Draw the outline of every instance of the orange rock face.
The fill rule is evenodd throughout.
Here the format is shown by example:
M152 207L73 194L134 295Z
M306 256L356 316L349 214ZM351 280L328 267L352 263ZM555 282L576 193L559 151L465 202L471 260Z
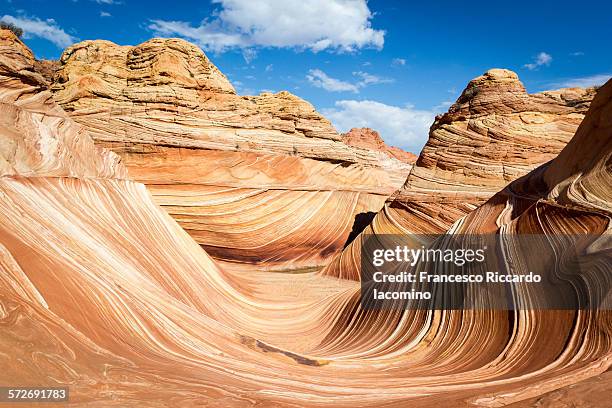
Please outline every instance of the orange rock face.
M213 256L236 265L255 265L267 269L292 269L318 266L342 249L352 231L363 227L360 218L379 210L388 196L404 182L410 166L379 152L346 146L327 119L318 114L309 103L287 92L265 93L258 96L238 96L227 79L196 46L178 39L153 39L135 47L119 46L107 41L87 41L68 48L62 56L52 89L55 99L93 138L97 145L108 148L119 154L132 177L148 186L155 199Z
M346 144L352 146L384 153L405 163L412 164L416 163L417 157L415 154L403 150L394 146L387 146L380 136L375 130L368 128L352 128L350 131L342 135L342 141Z
M514 404L588 403L602 407L607 403L612 359L612 313L608 310L507 311L503 310L381 311L361 309L358 282L310 273L239 273L220 266L154 200L144 185L127 179L117 155L94 145L86 129L71 119L51 98L42 77L35 72L30 51L10 33L0 30L0 107L3 113L0 129L0 272L0 385L70 387L70 405L80 407L165 407L188 406L229 407L496 407ZM519 233L543 233L555 244L555 233L590 232L596 239L587 250L593 274L587 287L596 291L598 281L610 278L610 221L612 217L612 120L612 80L599 90L575 136L555 159L517 179L453 225L448 233L495 232L504 238L503 249L510 259L521 259L512 239ZM516 296L533 296L527 289Z

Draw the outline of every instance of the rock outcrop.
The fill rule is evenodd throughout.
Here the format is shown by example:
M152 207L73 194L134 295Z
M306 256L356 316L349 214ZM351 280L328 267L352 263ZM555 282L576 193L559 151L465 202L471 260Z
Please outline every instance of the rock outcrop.
M97 145L108 148L120 155L131 176L147 185L157 203L161 205L213 256L236 265L257 265L262 268L288 269L320 266L344 246L351 232L358 228L360 215L377 212L386 200L405 180L410 166L378 152L346 146L328 120L317 113L309 103L287 92L265 93L258 96L238 96L229 81L196 46L179 39L153 39L135 47L119 46L107 41L87 41L72 46L63 53L52 87L54 98L92 137Z
M34 69L35 59L30 50L8 30L0 30L0 57L0 131L2 135L0 142L0 176L86 177L88 178L113 177L125 178L127 172L119 163L120 159L116 154L97 148L83 130L72 121L64 111L55 104L49 91L45 79Z
M33 64L34 70L42 76L48 84L53 83L55 75L60 66L59 61L55 60L35 60Z
M450 107L447 113L437 117L431 128L429 138L406 182L397 194L390 200L389 211L395 213L392 218L406 220L401 225L413 232L440 232L445 230L455 221L484 202L496 192L514 180L555 157L572 137L583 118L595 93L595 89L570 88L533 94L528 94L516 74L507 70L493 69L469 83L455 104Z
M347 145L384 153L389 156L408 164L413 164L417 161L417 156L410 152L405 151L395 146L389 146L383 141L378 132L369 128L352 128L350 131L342 135L342 141Z

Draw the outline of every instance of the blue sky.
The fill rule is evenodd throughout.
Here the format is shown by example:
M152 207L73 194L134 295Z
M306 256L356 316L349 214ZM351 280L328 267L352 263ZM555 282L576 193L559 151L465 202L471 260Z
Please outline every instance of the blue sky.
M24 40L39 58L58 58L66 45L86 39L105 39L124 45L135 45L155 36L181 37L198 44L234 84L240 94L257 94L262 91L288 90L312 103L343 132L352 126L369 126L379 131L387 143L418 153L427 139L427 130L435 114L445 111L456 99L469 80L494 67L514 69L530 92L569 86L599 84L612 75L612 2L548 2L544 1L480 2L460 2L357 0L225 0L206 1L62 0L0 0L0 19L15 22L25 29Z

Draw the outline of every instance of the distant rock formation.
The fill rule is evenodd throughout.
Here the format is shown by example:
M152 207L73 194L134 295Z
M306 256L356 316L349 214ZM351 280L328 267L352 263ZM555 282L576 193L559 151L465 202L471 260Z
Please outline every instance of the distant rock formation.
M289 269L320 266L342 249L360 214L379 211L388 196L404 184L410 165L377 152L347 146L328 120L315 111L311 104L287 92L263 93L258 96L238 96L231 84L198 47L180 39L153 39L137 46L119 46L108 41L86 41L69 47L63 54L51 88L55 99L73 118L87 130L97 144L119 154L132 177L146 184L154 197L212 256L236 266L254 264L261 268Z
M410 152L405 151L395 146L387 146L377 131L369 128L352 128L346 133L342 134L342 141L347 145L380 152L387 154L389 156L408 164L413 164L417 161L417 156Z

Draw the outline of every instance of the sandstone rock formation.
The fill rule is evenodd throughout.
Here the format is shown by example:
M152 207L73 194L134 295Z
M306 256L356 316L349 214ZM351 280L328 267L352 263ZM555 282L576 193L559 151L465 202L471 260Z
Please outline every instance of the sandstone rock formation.
M444 231L452 222L473 209L511 181L555 157L572 137L583 118L595 93L594 89L571 88L528 95L515 73L507 70L493 69L471 81L457 101L446 114L439 116L431 127L430 136L414 168L405 184L392 201L390 209L406 213L405 226L410 225L412 231L434 232Z
M97 148L83 130L70 120L64 111L55 104L50 93L46 89L46 81L33 67L35 60L33 54L9 30L0 30L3 34L0 38L0 79L0 111L0 131L2 135L0 142L0 176L22 176L73 177L78 176L90 178L101 177L126 177L125 169L119 165L119 157L113 153Z
M382 152L401 161L412 165L416 162L417 158L415 154L403 150L394 146L387 146L380 136L375 130L368 128L352 128L350 131L342 135L342 141L346 144L352 146L370 150Z
M590 279L586 285L591 295L601 290L609 303L601 310L471 310L454 310L440 312L382 310L377 314L370 310L361 310L356 294L352 304L354 309L341 328L334 331L340 336L330 336L327 348L335 349L355 338L362 339L358 350L353 347L352 352L371 350L382 343L395 352L401 349L398 343L406 341L404 352L423 357L422 363L429 369L444 367L444 374L454 371L449 365L474 364L469 377L481 379L506 376L492 388L501 387L466 399L460 397L450 405L494 407L507 406L560 406L565 402L569 407L589 399L594 406L605 406L612 384L606 373L612 365L610 294L612 272L610 268L612 204L612 79L598 93L576 134L555 159L535 169L510 184L479 207L454 222L447 233L459 236L466 234L494 234L498 237L501 251L507 254L507 259L521 261L526 255L517 251L518 236L525 234L547 236L552 247L569 234L586 234L591 242L582 255L588 260ZM359 258L348 247L327 274L352 279L359 279ZM409 234L411 230L398 228L399 223L383 224L379 216L367 233ZM518 298L537 299L540 294L531 292L528 286L517 293ZM373 314L382 325L372 327ZM425 399L418 402L423 406L435 406ZM411 373L418 369L419 363L413 361ZM595 346L590 341L596 338L602 340ZM592 393L586 398L581 392ZM442 380L447 387L449 378Z
M605 378L612 364L612 313L608 310L501 311L497 310L367 311L360 308L358 282L305 273L237 273L220 267L174 220L154 204L144 185L128 180L115 154L94 147L85 129L64 114L51 98L33 67L31 53L11 34L0 30L0 108L11 113L0 128L0 156L3 162L0 184L0 385L69 386L70 405L94 407L152 406L268 407L441 407L496 407L531 399L577 384L588 393L590 379ZM521 259L512 243L514 234L537 231L552 237L555 232L590 232L596 239L584 252L591 259L592 283L610 277L610 221L612 217L612 121L612 80L599 91L575 137L554 160L515 181L451 227L450 233L495 231L501 236L511 259Z
M437 117L430 130L429 138L405 183L389 200L365 230L366 234L430 234L443 233L457 220L472 211L509 183L555 157L572 137L583 118L595 93L595 89L570 88L533 94L528 94L516 74L507 70L494 69L472 80L447 113ZM348 248L327 267L325 273L337 276L357 268L348 265L360 259L361 238L357 238ZM351 279L359 279L356 275L344 276Z
M135 47L119 46L107 41L86 41L72 46L63 53L52 89L55 99L93 138L98 145L119 153L132 178L147 185L156 202L161 205L214 257L235 264L257 265L262 268L290 269L319 266L342 248L352 232L364 227L361 217L379 210L388 196L404 182L410 166L380 153L345 145L328 120L317 113L309 103L287 92L263 93L258 96L238 96L229 81L196 46L179 39L153 39Z

